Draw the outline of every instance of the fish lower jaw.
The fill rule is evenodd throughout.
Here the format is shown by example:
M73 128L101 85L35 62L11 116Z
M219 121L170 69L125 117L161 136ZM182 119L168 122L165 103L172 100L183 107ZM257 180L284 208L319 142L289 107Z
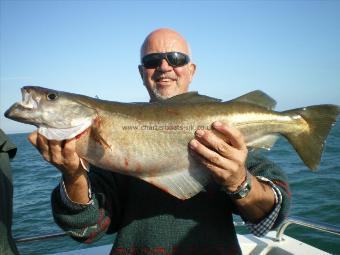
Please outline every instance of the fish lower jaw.
M32 111L34 108L27 107L27 105L23 105L20 103L16 103L10 107L4 114L5 117L8 118L20 121L24 120L26 124L27 122L25 115L28 111Z

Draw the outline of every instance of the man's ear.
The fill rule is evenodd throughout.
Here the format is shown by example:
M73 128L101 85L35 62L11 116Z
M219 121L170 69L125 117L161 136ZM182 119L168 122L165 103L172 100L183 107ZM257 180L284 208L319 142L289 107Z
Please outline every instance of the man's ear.
M143 66L142 65L138 65L139 72L142 79L143 79L143 74L144 76L143 71Z
M191 77L190 81L191 80L192 80L196 70L196 65L194 63L190 63L189 66L189 70Z

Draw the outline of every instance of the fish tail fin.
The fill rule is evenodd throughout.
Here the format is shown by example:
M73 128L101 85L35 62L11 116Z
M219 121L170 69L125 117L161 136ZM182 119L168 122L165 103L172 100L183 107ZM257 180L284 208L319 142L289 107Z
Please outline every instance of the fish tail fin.
M323 149L325 141L333 125L335 124L337 116L340 114L340 107L335 105L317 105L293 110L283 112L292 116L297 115L301 116L308 124L309 128L303 132L295 133L291 133L285 134L286 137L293 146L305 164L312 170L316 170L320 162L321 156Z

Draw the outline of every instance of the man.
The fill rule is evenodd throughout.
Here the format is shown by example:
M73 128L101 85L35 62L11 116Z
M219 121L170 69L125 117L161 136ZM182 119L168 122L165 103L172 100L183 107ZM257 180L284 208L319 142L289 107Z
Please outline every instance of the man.
M248 153L242 134L236 129L217 120L212 126L223 135L223 139L208 130L197 130L194 137L188 145L191 152L211 173L216 181L207 186L204 191L185 201L179 200L147 183L132 177L116 174L91 167L89 175L84 169L75 151L74 141L59 142L46 140L43 136L32 133L29 139L39 150L45 159L57 167L62 173L63 179L52 195L52 204L55 221L75 239L84 242L90 242L107 233L118 233L111 254L241 254L240 248L238 244L232 219L232 212L239 213L244 220L249 223L250 230L256 234L261 235L281 222L286 215L289 207L288 187L286 178L277 166L265 159ZM187 92L194 75L196 67L190 60L190 49L184 38L175 31L168 29L157 29L147 36L141 48L141 62L139 72L149 93L151 102L162 100Z
M17 152L17 148L12 142L8 136L0 128L0 212L0 254L9 255L19 254L14 240L12 234L12 227L13 205L13 184L12 173L10 164L10 160L14 158Z

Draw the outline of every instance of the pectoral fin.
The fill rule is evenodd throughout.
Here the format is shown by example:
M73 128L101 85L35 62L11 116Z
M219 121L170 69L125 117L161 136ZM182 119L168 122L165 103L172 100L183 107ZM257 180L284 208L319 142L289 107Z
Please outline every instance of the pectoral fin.
M108 148L111 149L111 147L101 135L97 128L93 127L91 130L91 135L94 140L100 144L106 149Z

